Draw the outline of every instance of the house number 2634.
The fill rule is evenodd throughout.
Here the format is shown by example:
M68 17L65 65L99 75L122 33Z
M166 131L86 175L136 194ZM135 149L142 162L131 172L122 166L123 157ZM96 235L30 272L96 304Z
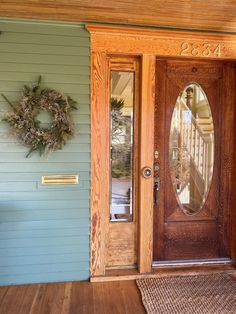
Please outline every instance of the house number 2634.
M214 44L206 43L200 44L202 43L197 43L183 42L181 45L180 55L196 56L215 57L220 57L221 53L221 48L220 44Z

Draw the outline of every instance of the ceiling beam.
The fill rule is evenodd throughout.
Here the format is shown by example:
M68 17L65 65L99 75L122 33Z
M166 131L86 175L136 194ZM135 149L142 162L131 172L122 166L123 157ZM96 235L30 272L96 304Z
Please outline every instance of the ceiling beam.
M49 20L81 22L94 22L124 24L174 28L223 32L231 32L236 33L236 0L230 0L168 0L94 0L91 1L87 0L27 0L23 1L13 0L1 0L0 5L0 17L44 19Z

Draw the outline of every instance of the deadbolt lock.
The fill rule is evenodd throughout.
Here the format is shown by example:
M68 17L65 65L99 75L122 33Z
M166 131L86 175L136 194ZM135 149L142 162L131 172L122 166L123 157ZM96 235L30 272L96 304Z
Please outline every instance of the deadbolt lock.
M142 175L144 178L148 178L152 177L153 172L152 169L153 168L148 167L144 167L142 170Z

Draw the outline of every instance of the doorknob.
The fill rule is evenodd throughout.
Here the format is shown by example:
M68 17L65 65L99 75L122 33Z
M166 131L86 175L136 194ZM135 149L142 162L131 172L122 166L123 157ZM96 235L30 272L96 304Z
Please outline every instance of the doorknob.
M142 170L142 176L147 179L148 178L152 177L153 172L152 169L153 168L148 167L144 167Z

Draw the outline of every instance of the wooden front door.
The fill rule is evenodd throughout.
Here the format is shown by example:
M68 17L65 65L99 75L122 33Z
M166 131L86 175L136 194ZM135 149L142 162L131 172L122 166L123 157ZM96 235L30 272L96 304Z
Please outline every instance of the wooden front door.
M154 262L169 261L204 260L225 258L230 257L229 248L229 241L230 219L229 215L230 199L230 177L231 173L229 165L232 157L229 146L233 147L230 125L230 115L229 106L232 89L230 85L230 65L217 61L202 61L170 59L157 59L156 66L156 96L154 132L155 143L154 161L154 247L153 256Z

